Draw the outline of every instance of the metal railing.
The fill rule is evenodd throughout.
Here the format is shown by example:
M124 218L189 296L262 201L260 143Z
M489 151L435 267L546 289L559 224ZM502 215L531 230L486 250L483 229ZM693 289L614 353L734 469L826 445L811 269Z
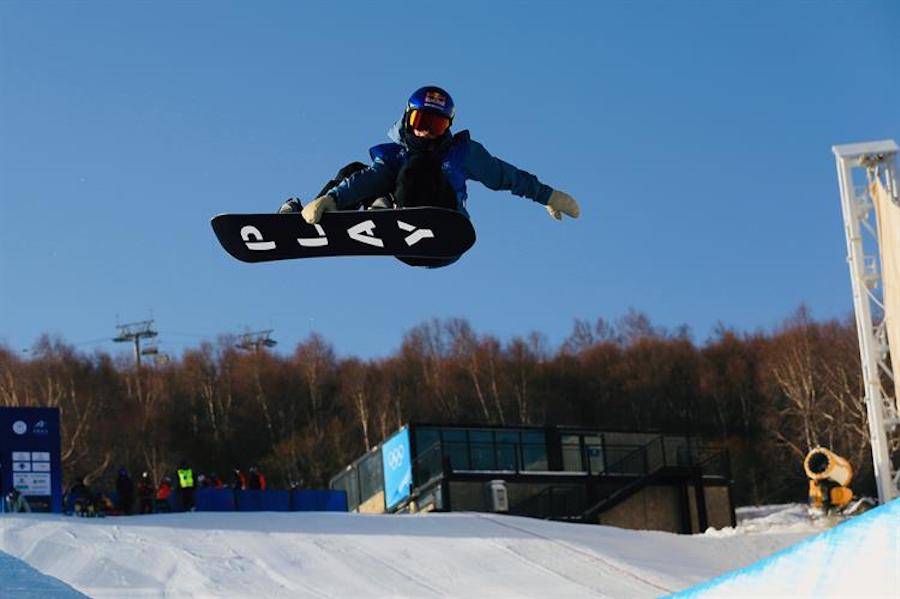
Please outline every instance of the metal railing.
M586 487L563 486L556 485L548 487L538 494L528 498L511 507L509 514L547 519L566 520L576 520L588 508L587 497Z

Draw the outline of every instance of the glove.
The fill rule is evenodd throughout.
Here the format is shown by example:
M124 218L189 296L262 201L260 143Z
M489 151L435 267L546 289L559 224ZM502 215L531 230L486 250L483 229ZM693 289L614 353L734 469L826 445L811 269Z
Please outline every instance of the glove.
M302 204L300 200L296 198L288 198L280 207L278 211L279 214L301 212L302 208Z
M557 220L561 220L563 213L573 218L578 218L580 214L580 208L576 201L569 195L563 192L554 190L551 195L547 204L546 208L551 217Z
M336 202L332 196L326 194L315 199L302 209L301 215L308 224L317 224L320 220L324 212L337 210Z

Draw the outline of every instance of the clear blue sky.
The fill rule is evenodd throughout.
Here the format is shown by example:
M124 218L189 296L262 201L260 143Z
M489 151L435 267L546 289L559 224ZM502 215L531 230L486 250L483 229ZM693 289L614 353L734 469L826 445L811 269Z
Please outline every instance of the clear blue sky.
M155 318L161 350L174 354L220 334L272 328L283 352L317 331L343 356L378 357L397 351L405 331L434 317L466 317L477 331L507 340L536 331L546 335L552 349L570 333L575 319L617 319L634 307L665 328L687 324L700 344L718 322L740 330L773 329L804 301L817 319L846 316L852 306L832 145L889 138L900 141L900 3L892 0L840 2L562 2L498 1L420 2L158 2L4 0L0 2L0 341L16 350L29 348L42 332L56 335L86 351L127 351L109 341L117 323ZM208 222L216 212L271 212L289 195L309 197L345 162L367 159L367 148L382 141L411 91L431 82L449 89L458 106L454 130L466 128L493 153L579 199L583 218L556 223L538 204L470 182L469 208L480 240L455 267L432 271L407 267L389 258L338 258L251 265L235 262L219 248Z

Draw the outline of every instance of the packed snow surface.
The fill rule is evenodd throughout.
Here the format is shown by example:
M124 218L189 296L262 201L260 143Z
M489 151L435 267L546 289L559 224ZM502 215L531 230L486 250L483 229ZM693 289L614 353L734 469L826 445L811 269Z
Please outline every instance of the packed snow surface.
M44 514L7 515L0 517L0 551L8 553L0 563L0 597L30 589L53 589L33 596L149 597L559 597L655 597L684 589L752 563L825 529L808 521L802 506L788 505L744 511L740 526L691 536L599 526L570 524L493 514L459 513L397 516L315 512L269 513L195 513L86 519Z
M795 596L822 598L877 597L900 598L900 498L845 522L820 534L814 536L743 569L727 574L692 588L680 595L679 599L689 598Z

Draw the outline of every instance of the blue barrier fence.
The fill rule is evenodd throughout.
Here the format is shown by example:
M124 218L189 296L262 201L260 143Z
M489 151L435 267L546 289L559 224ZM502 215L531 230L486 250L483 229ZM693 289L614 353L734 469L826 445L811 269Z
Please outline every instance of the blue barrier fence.
M265 490L239 490L202 488L195 491L194 498L197 511L333 511L344 512L348 511L347 494L343 491L307 490Z
M349 511L346 491L314 490L235 490L227 488L199 488L194 491L194 504L197 511L221 512L236 511L328 511L345 512ZM178 492L174 490L167 501L155 501L154 512L179 512L183 510ZM65 512L71 514L74 510L74 499L67 496L63 506ZM105 493L113 505L117 504L117 492Z

